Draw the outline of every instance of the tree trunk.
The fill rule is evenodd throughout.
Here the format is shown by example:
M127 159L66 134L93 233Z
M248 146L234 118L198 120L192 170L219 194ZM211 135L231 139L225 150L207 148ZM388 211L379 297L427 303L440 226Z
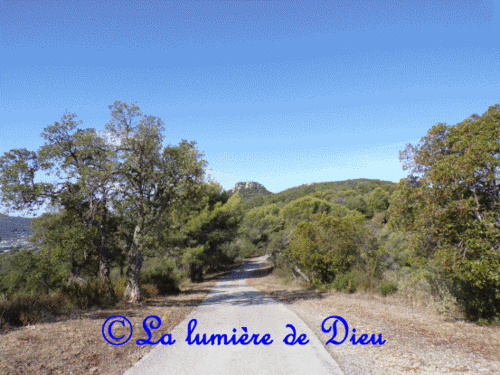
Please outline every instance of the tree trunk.
M133 239L128 255L127 280L128 284L126 290L124 294L124 299L128 302L132 303L136 303L140 301L141 296L139 275L142 264L142 255L139 247L138 240L138 236L140 231L140 227L138 224L135 229Z
M100 231L101 229L101 244L99 250L100 269L99 270L99 278L101 281L109 279L110 271L110 266L108 256L108 237L106 224L106 209L104 206L104 211L101 218Z
M82 262L77 264L73 258L71 261L72 264L69 277L68 278L68 284L71 284L70 285L74 283L78 284L81 286L86 285L89 283L81 276L81 272L84 267L88 264L89 260L89 254L86 252L84 252L84 258Z
M190 277L191 282L202 282L203 280L203 273L202 266L193 263L189 265Z
M296 266L294 266L294 270L303 278L308 282L310 282L310 280L308 276L304 273Z

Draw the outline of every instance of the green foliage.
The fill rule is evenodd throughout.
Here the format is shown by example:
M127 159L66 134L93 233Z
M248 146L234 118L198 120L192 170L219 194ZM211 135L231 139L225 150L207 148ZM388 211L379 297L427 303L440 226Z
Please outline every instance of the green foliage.
M245 238L241 238L240 241L240 257L244 259L256 256L258 250L257 246L252 243L252 242Z
M31 224L33 232L32 240L42 246L42 251L46 253L55 267L65 271L68 275L73 268L78 268L85 274L89 276L95 276L98 272L99 262L98 255L94 247L95 242L100 240L96 226L87 228L77 219L75 215L65 210L61 212L56 214L50 213L45 213L41 216L32 220Z
M385 264L385 268L406 267L412 265L412 257L411 253L408 248L404 233L398 232L390 232L388 235L383 237L380 241L380 251L386 255Z
M9 295L17 293L47 293L51 291L60 289L65 282L67 276L64 270L59 269L57 263L52 262L45 251L35 252L31 250L19 249L14 249L6 253L0 255L0 293L5 293Z
M166 262L157 261L158 263L150 269L141 272L141 284L144 285L148 284L153 285L157 288L157 294L163 295L178 294L180 291L179 285L182 280L180 272L175 269L173 265ZM149 298L152 298L151 293Z
M168 219L169 225L163 233L163 244L168 245L170 255L180 259L180 264L205 267L212 271L218 270L222 266L233 263L234 259L229 257L224 245L233 242L237 235L238 227L243 217L243 207L238 192L229 198L225 204L218 202L212 207L208 204L201 208L202 203L196 203L179 210L174 210Z
M247 211L238 229L239 236L249 241L253 244L262 248L268 244L271 234L279 231L283 229L285 222L284 218L280 214L280 210L276 204L270 204L261 207L257 207Z
M498 219L499 188L498 181L500 124L500 105L491 106L482 116L472 115L462 122L452 126L440 123L432 127L417 147L409 144L399 157L405 164L403 169L411 169L412 175L400 181L393 195L389 209L391 227L408 233L409 240L408 245L417 263L424 264L431 258L455 287L453 292L464 308L469 319L488 318L500 314L500 258L497 251L500 246L500 223ZM420 179L413 174L423 174Z
M331 283L337 274L348 272L361 255L361 247L368 245L369 232L362 226L362 218L347 216L343 218L329 217L323 213L311 215L311 221L304 221L300 222L290 236L289 246L292 257L302 266L314 276L324 283Z
M350 216L356 218L361 221L364 221L365 218L364 215L355 210L351 210L344 206L337 204L332 204L331 208L328 214L328 216L343 218L343 217Z
M291 255L290 250L288 246L289 242L289 237L292 230L289 226L287 228L281 231L272 234L270 238L269 244L267 248L270 255L269 260L273 266L277 269L289 269L293 268L294 262Z
M385 211L389 206L389 200L390 194L382 189L381 188L377 188L371 192L366 199L367 207L366 206L367 217L373 217L374 214Z
M351 276L350 274L340 273L335 276L335 278L333 282L332 281L331 287L335 290L341 292L345 292L352 293L356 292L356 288L357 286L355 281Z
M311 196L306 196L301 198L293 200L282 208L280 212L283 217L287 222L289 224L296 224L300 221L309 219L311 215L319 213L329 213L333 206L331 203L315 198Z
M224 243L220 246L220 250L223 255L228 259L230 259L234 261L242 259L241 258L241 241L237 239L232 240L234 241Z
M379 286L379 291L381 295L385 297L386 296L396 293L398 289L398 285L397 284L393 282L385 281L386 282L382 282Z
M370 216L370 214L368 210L368 206L366 202L362 196L352 196L354 197L350 197L346 198L345 203L345 207L346 207L350 210L354 210L368 217Z
M379 187L391 193L395 190L395 183L389 181L385 181L370 179L356 179L352 180L339 181L316 183L312 185L303 185L285 190L281 192L268 195L261 195L251 199L245 205L247 209L269 204L273 203L285 205L296 199L312 194L316 198L332 202L333 197L339 197L346 198L349 196L363 196L364 191L369 192ZM360 189L356 189L360 184L364 184Z

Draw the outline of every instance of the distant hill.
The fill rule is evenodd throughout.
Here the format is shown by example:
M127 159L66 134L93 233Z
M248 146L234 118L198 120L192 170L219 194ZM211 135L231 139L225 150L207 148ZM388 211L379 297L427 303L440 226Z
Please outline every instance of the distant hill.
M0 238L4 241L11 241L19 238L22 236L30 236L34 233L31 231L30 224L32 219L28 218L16 217L8 216L0 213Z
M396 184L395 182L372 179L361 178L359 179L327 182L315 183L309 183L287 189L277 193L263 194L254 194L253 196L246 200L245 205L247 209L264 205L266 204L282 202L286 204L296 199L300 198L318 191L332 191L355 190L362 194L368 193L379 187L391 193L396 189Z

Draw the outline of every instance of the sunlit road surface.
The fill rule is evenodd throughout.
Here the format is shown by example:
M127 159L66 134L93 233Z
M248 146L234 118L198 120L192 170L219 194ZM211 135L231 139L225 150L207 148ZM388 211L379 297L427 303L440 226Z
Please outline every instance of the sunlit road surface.
M171 331L162 333L171 333L176 342L172 345L158 345L131 368L124 375L162 374L177 375L252 375L257 374L282 375L323 375L343 374L342 370L326 350L323 344L297 315L267 295L246 284L246 279L256 269L262 266L263 257L246 264L229 276L217 283L202 303L182 322ZM200 339L205 332L207 339L213 334L226 334L229 339L234 334L237 341L244 333L243 327L247 328L249 337L257 333L259 342L267 332L273 341L270 345L256 344L243 345L239 344L219 345L216 339L214 345L190 345L185 341L188 335L188 324L191 319L197 319L197 324L191 336L193 340L198 332ZM297 335L306 334L309 341L306 345L286 345L282 340L293 331L285 326L290 323L296 328Z

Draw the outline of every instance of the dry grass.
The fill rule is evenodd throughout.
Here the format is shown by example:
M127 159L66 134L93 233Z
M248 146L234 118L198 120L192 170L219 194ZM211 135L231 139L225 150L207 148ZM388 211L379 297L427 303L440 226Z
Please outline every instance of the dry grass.
M384 297L361 293L349 294L326 291L308 290L305 284L298 281L286 282L275 274L249 279L248 283L257 289L268 293L276 300L282 302L303 319L324 344L332 336L321 331L322 321L329 316L336 315L342 316L349 323L349 329L356 328L358 333L381 334L387 342L382 346L365 345L352 345L348 340L339 346L327 345L327 349L341 366L346 374L403 374L407 373L444 374L454 373L489 374L500 373L500 327L483 327L463 321L445 321L445 317L436 313L433 307L419 306L397 296Z
M223 272L209 276L205 282L196 284L186 283L181 287L182 291L179 295L153 298L139 305L123 304L112 310L82 311L75 313L70 316L57 318L53 321L16 329L0 336L0 374L121 374L151 350L154 346L137 346L135 340L147 338L142 328L143 319L150 315L158 315L163 322L159 330L154 330L152 339L156 341L163 335L170 332L177 325L184 320L187 315L200 304L219 278L241 265L237 264ZM120 346L113 346L105 341L101 332L104 321L112 315L122 315L130 320L134 328L133 336L129 342ZM115 330L116 324L112 332L117 336L121 336L119 330Z

